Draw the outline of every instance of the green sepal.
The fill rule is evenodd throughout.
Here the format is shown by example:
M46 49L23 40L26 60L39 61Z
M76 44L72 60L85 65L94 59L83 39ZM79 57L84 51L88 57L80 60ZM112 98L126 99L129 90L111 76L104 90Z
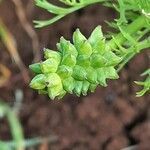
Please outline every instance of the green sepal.
M81 55L88 57L90 57L90 56L92 53L92 48L89 42L86 40L81 46L79 50L78 49L78 54Z
M90 84L89 89L89 91L94 92L95 92L97 85L98 84Z
M88 57L84 55L79 55L77 58L77 63L76 64L78 65L86 68L90 66L90 64L89 57Z
M90 58L91 65L93 68L97 68L104 67L106 65L107 61L105 58L106 57L101 56L103 55L97 54L92 54Z
M58 67L59 63L56 59L48 59L44 61L40 64L42 72L43 73L52 73L56 72Z
M57 73L52 73L44 75L46 76L46 81L45 79L47 86L47 87L51 87L59 85L62 85L61 79Z
M121 60L121 58L116 55L111 51L106 51L108 52L105 52L103 56L104 56L107 61L106 67L107 66L113 66L118 65Z
M94 68L90 67L86 69L87 75L87 79L89 82L94 84L97 83L97 72Z
M97 69L97 79L100 85L101 85L105 87L107 86L106 79L105 72L104 68L101 68Z
M44 49L44 58L46 59L50 59L51 58L56 60L56 62L57 60L59 64L61 60L61 54L58 52L52 50L46 49Z
M90 83L87 81L83 81L82 89L82 93L85 97L86 96L89 89Z
M76 58L78 54L78 53L74 45L70 43L71 42L66 40L66 39L63 38L65 37L61 37L60 42L60 44L56 46L60 49L60 50L64 57L66 54L70 54L75 56Z
M73 90L75 94L76 94L79 98L82 92L83 81L75 81L75 85L74 90Z
M49 97L53 100L58 96L58 97L61 96L63 91L64 91L62 87L62 85L55 85L57 86L49 87L48 88L48 93Z
M93 48L93 53L95 53L103 55L105 52L105 45L106 47L105 39L100 39L102 40L99 40L96 42L92 48Z
M29 68L35 73L38 74L42 73L42 72L41 68L40 63L35 63L30 65L29 64Z
M59 66L57 71L58 75L62 78L67 78L71 76L73 71L71 67L64 65L60 65L62 66Z
M68 51L66 49L66 53L67 55L67 51L68 53L74 55L76 58L78 54L78 52L73 44L69 41L68 46Z
M74 78L70 77L65 79L61 82L63 82L63 86L64 90L66 90L68 93L72 94L73 93L74 85L75 87L75 82Z
M74 55L70 54L66 54L63 58L61 64L62 65L71 66L69 67L74 67L76 63L76 57Z
M101 26L97 26L93 31L91 34L91 35L88 40L92 46L92 47L96 44L94 43L98 43L96 42L104 38L103 35L102 31Z
M79 29L78 29L74 32L73 37L73 42L78 52L79 50L80 52L81 45L87 40L83 34L81 33Z
M86 74L87 76L86 70L82 67L78 65L76 65L73 70L73 72L72 77L76 79L77 80L85 80L86 78Z
M106 78L111 79L118 79L119 77L115 68L113 67L105 67L104 69Z
M46 78L44 74L39 74L37 75L31 80L30 85L31 88L39 90L40 89L44 89L46 87L46 83L45 82Z
M68 50L69 45L68 47L69 43L68 45L69 41L68 41L63 37L60 38L60 43L57 44L57 47L62 54L65 55L66 54L66 50Z

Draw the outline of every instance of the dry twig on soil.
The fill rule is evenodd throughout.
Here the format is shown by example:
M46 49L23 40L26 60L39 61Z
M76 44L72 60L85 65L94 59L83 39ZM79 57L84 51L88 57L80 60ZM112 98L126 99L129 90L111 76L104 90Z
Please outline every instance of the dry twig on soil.
M6 83L9 79L11 74L10 70L5 66L2 64L0 64L0 87L1 87L6 84Z
M7 48L7 49L11 56L12 60L14 60L20 70L21 70L22 74L23 77L25 82L28 82L29 80L28 72L23 62L22 63L22 59L21 59L17 49L17 45L15 39L11 33L9 31L2 21L0 17L0 34L2 41Z
M39 40L37 35L33 28L32 27L27 19L26 15L22 2L19 0L12 0L12 1L14 4L16 8L16 13L23 28L31 39L32 43L34 57L34 61L39 61L41 57L40 52Z

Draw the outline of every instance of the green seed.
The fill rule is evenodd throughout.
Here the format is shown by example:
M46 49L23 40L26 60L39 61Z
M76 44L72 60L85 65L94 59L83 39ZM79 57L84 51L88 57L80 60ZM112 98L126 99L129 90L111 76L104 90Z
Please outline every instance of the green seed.
M87 75L87 79L89 82L94 84L97 83L97 73L95 69L91 67L90 67L86 69Z
M105 88L107 86L105 73L104 68L99 68L101 69L97 69L97 79L100 85L104 86Z
M34 63L36 64L29 65L29 67L33 72L38 74L41 73L42 73L42 72L41 68L40 63Z
M74 67L76 63L76 57L75 56L71 54L68 54L64 56L62 60L61 64L64 65L71 67Z
M75 81L75 85L74 92L79 98L82 92L83 81Z
M44 58L47 59L55 59L59 64L61 60L61 54L58 52L52 50L46 49L44 49Z
M81 46L79 50L78 51L79 55L83 55L87 57L91 57L90 56L92 53L92 48L89 42L87 41L85 41Z
M64 91L62 87L62 85L55 85L57 86L49 87L48 88L48 93L49 97L53 100L58 96L58 97L61 96L63 91Z
M78 65L77 65L73 68L73 72L72 77L76 79L77 80L85 80L87 75L86 70L82 67Z
M95 92L97 85L98 84L90 84L89 89L91 92Z
M107 61L102 55L96 54L92 54L92 56L90 58L91 66L95 68L100 68L104 66L105 66L105 65Z
M44 74L39 74L37 75L31 80L30 85L31 88L39 90L40 89L44 89L46 87L46 83L45 82L46 78Z
M41 69L43 73L52 73L56 72L59 64L59 61L58 63L56 59L47 59L47 60L41 63Z
M74 78L70 77L65 79L61 82L63 82L63 86L64 90L65 90L69 93L72 94L73 92L73 90L75 86L75 82Z
M60 85L62 84L61 79L57 73L51 73L46 75L46 81L45 79L47 86L47 87L51 87L55 86Z
M82 93L85 97L86 96L89 89L90 83L87 81L83 81L82 89Z
M78 52L79 50L80 52L80 48L83 43L87 40L84 36L80 31L78 28L74 33L73 36L73 42Z
M58 67L57 74L62 78L67 78L71 76L73 71L71 67L64 65L62 65Z
M94 46L96 42L104 38L103 35L102 31L101 26L97 26L91 34L91 35L88 40L91 44L93 46Z

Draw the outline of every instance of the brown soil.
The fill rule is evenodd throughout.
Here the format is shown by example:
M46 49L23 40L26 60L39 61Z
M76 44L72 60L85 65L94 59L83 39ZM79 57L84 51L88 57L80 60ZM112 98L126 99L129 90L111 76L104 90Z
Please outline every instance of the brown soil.
M26 138L35 137L45 137L51 135L57 136L57 140L49 145L43 144L36 149L45 150L49 149L54 150L118 150L133 145L137 145L136 149L143 150L150 150L150 121L149 123L150 116L150 112L149 108L150 104L150 97L147 95L141 98L135 98L135 92L137 91L137 87L133 81L140 79L139 76L142 71L149 65L146 58L148 53L145 51L144 53L137 56L121 71L119 80L109 82L109 86L106 88L99 87L94 93L87 96L78 98L72 95L67 95L62 101L50 101L48 97L39 95L28 87L24 82L20 72L17 67L12 61L4 45L0 42L0 62L6 65L12 72L10 82L0 89L0 97L7 102L13 104L14 100L14 93L16 89L21 89L24 94L24 98L20 113L20 117L24 132ZM88 36L94 27L99 24L103 26L103 29L106 33L107 27L103 20L111 20L115 15L114 11L95 5L87 8L71 15L54 24L44 29L36 30L39 38L41 48L46 47L55 49L55 44L62 35L70 40L74 30L79 27L84 34ZM16 39L18 49L22 59L26 66L32 63L33 58L31 41L30 39L23 29L19 21L15 12L15 8L12 2L8 0L1 2L0 9L0 16ZM24 5L28 19L31 23L33 19L50 17L48 14L34 7L33 3L29 0L24 0ZM11 138L8 125L5 120L0 120L0 139L7 140Z

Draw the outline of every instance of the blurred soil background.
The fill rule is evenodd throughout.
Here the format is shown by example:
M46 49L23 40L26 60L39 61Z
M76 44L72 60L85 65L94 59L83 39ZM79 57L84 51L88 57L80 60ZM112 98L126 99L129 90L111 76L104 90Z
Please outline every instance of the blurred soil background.
M51 15L34 6L33 0L3 0L0 4L0 23L4 26L8 33L8 40L2 39L1 37L0 44L0 98L5 102L11 106L15 106L18 89L23 95L19 111L19 116L23 129L25 138L42 137L55 137L55 139L50 142L46 141L31 149L46 150L120 150L124 148L130 148L142 150L150 150L150 96L146 95L140 98L136 98L135 94L138 88L134 83L135 80L140 80L140 74L150 65L148 61L148 51L145 52L135 57L120 73L120 79L115 81L110 81L107 88L98 87L95 92L85 97L81 97L79 98L73 95L67 95L63 100L57 101L52 101L46 96L39 95L27 86L32 76L31 72L28 69L28 65L42 58L44 47L56 50L56 44L62 35L67 39L71 39L74 30L79 27L84 34L88 37L92 30L98 25L102 25L104 33L109 29L104 20L111 20L116 16L115 12L110 9L97 5L90 6L86 8L68 16L54 24L48 27L41 29L34 29L32 21L38 19L50 18ZM0 119L0 140L8 140L12 139L8 123L5 119Z

